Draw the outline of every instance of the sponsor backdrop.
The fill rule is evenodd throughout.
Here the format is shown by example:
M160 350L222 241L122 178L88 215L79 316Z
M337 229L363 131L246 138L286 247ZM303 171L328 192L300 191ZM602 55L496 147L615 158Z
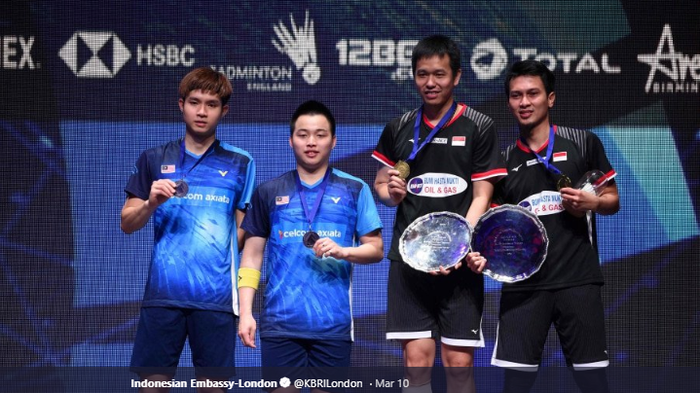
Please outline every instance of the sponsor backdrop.
M0 6L0 145L0 293L0 342L5 366L128 366L152 243L152 224L132 236L121 233L118 218L125 196L122 190L140 151L181 136L184 131L177 105L177 83L192 67L209 66L227 75L234 87L230 113L219 128L219 138L251 152L258 165L258 184L294 167L288 142L288 119L298 103L311 98L325 102L338 117L338 146L331 157L334 165L372 183L377 164L369 157L386 122L421 103L411 81L410 52L417 41L428 34L442 33L453 37L461 47L463 74L456 98L495 118L502 146L516 139L515 123L508 113L502 84L506 66L529 57L545 61L557 76L557 99L552 118L556 124L591 129L601 138L618 176L622 208L617 215L598 219L601 262L607 282L604 291L611 363L620 366L699 366L697 281L699 276L700 96L700 7L693 1L440 1L285 1L132 2L108 1L9 1ZM384 340L387 262L355 269L353 292L355 331L353 366L400 365L400 346ZM477 351L476 365L488 366L495 337L499 286L488 278L483 327L488 346ZM545 365L564 365L553 330L546 347ZM238 347L236 356L239 366L259 365L259 351ZM394 210L381 207L387 245ZM192 365L188 350L180 365Z

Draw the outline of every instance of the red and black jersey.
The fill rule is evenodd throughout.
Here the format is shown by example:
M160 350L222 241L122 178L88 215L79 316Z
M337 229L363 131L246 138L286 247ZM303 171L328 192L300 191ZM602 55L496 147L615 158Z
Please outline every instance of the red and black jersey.
M399 238L407 226L417 218L428 213L442 211L449 211L465 216L472 202L472 182L505 176L506 172L504 163L499 151L499 141L491 118L460 103L457 109L457 115L435 135L431 142L423 147L409 164L411 169L407 181L407 195L398 207L393 231L392 244L387 258L394 260L401 260L398 245ZM414 126L418 111L417 108L388 123L384 129L372 156L385 165L392 166L399 160L406 160L412 152L413 144L425 139L434 127L424 116L420 124L419 140L414 142Z
M539 217L546 229L549 242L546 260L540 270L528 279L517 283L503 285L503 290L555 289L593 283L602 284L603 278L599 263L596 239L594 214L578 218L565 211L561 203L561 196L557 189L558 175L551 172L536 159L533 152L519 140L514 144L508 147L504 154L509 175L496 185L493 204L517 204L531 210ZM597 169L603 172L609 180L617 175L609 162L600 139L592 132L570 128L554 126L555 130L553 153L549 162L576 183L586 172ZM543 160L549 140L536 152Z

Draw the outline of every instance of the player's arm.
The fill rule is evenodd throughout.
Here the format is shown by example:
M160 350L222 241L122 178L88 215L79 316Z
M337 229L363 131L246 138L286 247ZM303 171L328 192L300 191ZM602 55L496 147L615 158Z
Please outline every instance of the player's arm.
M590 211L603 215L611 215L617 213L620 207L618 190L615 182L612 180L608 182L599 195L586 191L570 188L564 188L560 191L562 198L562 204L567 211L577 216L583 216L585 212Z
M161 179L152 183L148 200L144 200L130 195L125 202L121 212L121 228L123 232L130 234L144 227L158 206L165 202L175 194L175 184L172 180L166 179Z
M245 235L245 231L241 227L242 222L245 217L245 211L236 208L235 212L235 216L237 228L237 237L238 247L239 251L243 249L244 245Z
M472 227L475 227L479 219L489 208L493 194L494 186L490 179L472 182L473 192L473 199L467 213L466 218ZM468 267L476 273L481 273L485 267L486 261L478 252L471 252L465 257ZM431 272L431 274L449 274L453 269L446 269L441 266L439 272ZM455 270L462 266L463 261L459 261L454 267Z
M472 202L466 216L467 220L474 228L480 217L488 210L493 196L494 186L492 182L489 179L472 182L473 192L473 197Z
M262 267L264 250L267 239L262 237L246 235L239 269L238 286L240 316L238 334L244 345L255 349L255 342L256 322L252 314L253 308L253 302L260 280L260 272Z
M381 234L381 230L378 229L359 237L360 245L356 247L341 247L335 243L331 238L320 238L314 245L313 250L317 257L332 257L336 259L341 259L349 262L361 264L369 264L381 261L383 257L383 240Z
M378 169L374 184L374 189L378 196L381 203L390 207L396 206L403 200L406 195L406 182L398 176L399 172L391 167L387 166L383 166Z

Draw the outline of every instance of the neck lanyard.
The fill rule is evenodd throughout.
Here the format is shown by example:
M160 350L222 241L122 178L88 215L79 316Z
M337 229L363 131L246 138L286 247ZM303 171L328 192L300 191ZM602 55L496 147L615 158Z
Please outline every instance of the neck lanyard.
M434 127L426 138L420 143L419 142L420 127L422 120L423 105L419 110L414 126L414 140L413 149L406 161L410 161L414 159L419 151L424 148L427 144L431 142L434 137L453 116L456 110L457 105L456 101L453 101L452 105L448 111L440 120L438 124Z
M295 180L298 192L300 196L302 207L306 218L309 224L309 230L311 230L311 225L319 209L323 195L324 195L326 187L328 183L328 179L331 172L332 168L328 167L321 183L319 186L319 191L313 206L311 210L308 209L306 198L303 185L301 184L301 180L298 171L295 171Z
M533 153L539 163L540 162L547 169L551 172L557 175L561 175L563 173L561 171L549 162L551 158L553 152L554 140L554 128L553 124L550 128L548 143L546 154L544 158L543 158L536 152L530 149L525 139L522 136L521 139L523 146Z
M185 138L183 138L180 147L180 165L178 169L181 175L180 178L182 180L198 165L199 165L204 158L219 145L219 141L215 140L204 153L199 158L195 163L188 171L183 174L184 163L185 157Z

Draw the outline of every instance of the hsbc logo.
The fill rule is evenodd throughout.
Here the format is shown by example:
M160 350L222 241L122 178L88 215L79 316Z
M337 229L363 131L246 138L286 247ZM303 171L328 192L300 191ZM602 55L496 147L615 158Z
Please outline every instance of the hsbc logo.
M60 57L76 76L88 78L113 78L131 57L131 53L117 36L111 32L96 32L80 31L75 33L64 46L60 49L59 54ZM87 61L80 63L80 58L79 53L84 51L85 47L91 52L91 56ZM109 66L103 61L103 57L107 57L111 58L111 66Z
M132 57L132 53L115 33L106 31L78 31L69 39L59 51L59 56L77 77L90 78L113 78ZM138 44L135 53L136 62L138 66L171 67L180 66L191 67L195 62L194 54L196 49L191 45L180 46L171 44Z

